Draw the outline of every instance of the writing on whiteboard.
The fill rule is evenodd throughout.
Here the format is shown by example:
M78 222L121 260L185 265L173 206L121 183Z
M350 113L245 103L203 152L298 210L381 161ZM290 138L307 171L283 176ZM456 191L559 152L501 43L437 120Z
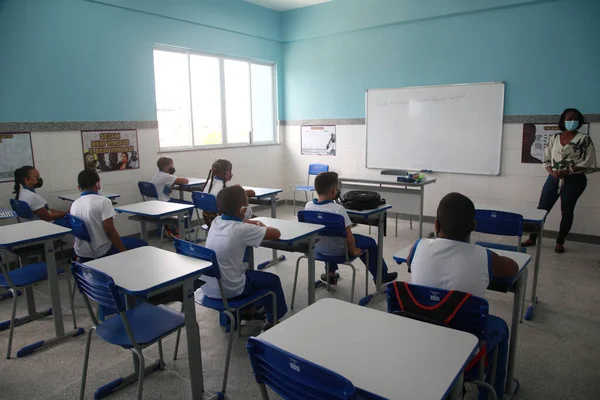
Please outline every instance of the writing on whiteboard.
M429 103L435 104L443 102L458 102L468 97L464 91L460 93L449 94L445 96L434 96L422 98L413 98L406 100L383 100L375 101L375 107L405 106L412 104L416 104Z

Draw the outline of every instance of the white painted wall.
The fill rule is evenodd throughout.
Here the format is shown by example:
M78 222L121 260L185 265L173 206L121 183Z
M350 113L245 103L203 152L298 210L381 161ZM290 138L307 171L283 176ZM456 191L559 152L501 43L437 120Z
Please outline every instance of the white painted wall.
M124 205L142 201L136 183L141 180L149 180L156 171L156 160L161 156L173 157L178 176L205 178L213 161L219 158L224 158L232 161L234 177L232 183L269 187L281 187L283 183L283 149L281 145L246 148L236 148L168 153L158 153L158 129L139 129L138 134L140 169L100 173L103 191L121 194L118 204ZM37 190L47 201L52 208L67 210L70 204L57 198L59 194L77 191L77 175L83 168L81 137L80 130L67 132L32 132L32 142L36 167L44 179L44 186ZM122 236L140 232L140 224L128 221L126 215L118 215L117 220L117 228ZM13 183L0 183L0 207L9 208L9 198L12 198Z
M441 173L433 173L427 175L437 178L437 183L427 186L425 202L425 215L434 216L439 200L446 194L453 191L460 192L468 196L476 203L504 205L537 206L542 187L547 175L544 169L538 164L521 164L522 124L505 124L503 134L502 166L500 176L487 176ZM292 199L291 189L294 185L305 184L308 164L318 162L329 164L331 169L344 176L377 177L380 171L365 169L365 145L366 133L364 125L337 126L337 156L305 156L300 154L300 126L283 126L281 132L284 148L284 157L286 161L284 173L286 190L283 197ZM600 236L600 172L588 176L588 186L578 203L575 213L575 219L572 232ZM557 232L560 220L560 208L558 203L548 217L546 228ZM595 144L597 157L600 162L600 123L590 125L590 133Z

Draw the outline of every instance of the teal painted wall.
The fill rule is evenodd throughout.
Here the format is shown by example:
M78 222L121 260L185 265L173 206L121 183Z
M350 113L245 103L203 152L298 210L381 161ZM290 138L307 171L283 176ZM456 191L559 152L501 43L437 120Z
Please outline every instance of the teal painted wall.
M282 22L283 50L285 102L284 118L288 120L319 118L360 118L365 116L364 95L367 88L394 87L496 81L506 81L505 114L557 114L567 107L577 107L586 113L600 113L600 52L600 0L524 1L486 0L476 3L485 9L476 8L473 0L458 0L454 1L428 0L419 1L419 8L406 8L409 0L399 0L394 8L388 0L338 0L322 5L285 13ZM524 4L502 7L516 2Z
M231 12L221 14L222 29L207 26L82 0L0 0L0 122L43 121L152 120L156 120L152 50L155 43L184 47L196 50L277 62L280 86L282 81L281 54L280 42L248 35L271 35L279 25L279 15L263 8L239 4L247 22L240 25L239 33L231 31ZM213 11L210 19L213 26L221 26L217 17L214 0L200 0L199 4L209 2ZM233 6L235 0L226 0L224 12ZM258 26L266 20L271 21L266 28ZM257 27L253 30L252 26L256 21ZM280 96L280 111L283 104Z

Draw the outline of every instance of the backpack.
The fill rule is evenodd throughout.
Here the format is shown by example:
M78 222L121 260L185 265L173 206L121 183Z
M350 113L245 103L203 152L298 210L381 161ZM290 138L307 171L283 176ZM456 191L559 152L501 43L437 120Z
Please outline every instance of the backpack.
M346 208L352 210L358 210L358 211L374 209L378 208L379 205L386 204L385 199L382 199L379 193L371 191L350 191L341 197L340 203Z

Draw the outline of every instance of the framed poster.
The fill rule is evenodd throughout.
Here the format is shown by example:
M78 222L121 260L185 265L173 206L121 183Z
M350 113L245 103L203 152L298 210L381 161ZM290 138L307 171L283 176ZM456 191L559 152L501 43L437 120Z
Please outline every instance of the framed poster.
M544 151L548 143L552 136L560 131L560 130L557 124L543 124L525 123L523 125L522 148L522 163L536 163L541 164L543 159ZM589 134L589 124L582 125L578 131L585 134Z
M104 172L115 171L139 168L139 156L138 149L137 130L133 129L131 130L112 130L90 131L81 131L83 152L84 167L99 172Z
M17 132L13 133L0 133L0 182L5 182L14 181L14 172L16 169L26 165L34 166L34 161L31 137L30 132Z
M336 125L325 125L323 126L301 126L301 154L306 155L329 155L336 156Z

